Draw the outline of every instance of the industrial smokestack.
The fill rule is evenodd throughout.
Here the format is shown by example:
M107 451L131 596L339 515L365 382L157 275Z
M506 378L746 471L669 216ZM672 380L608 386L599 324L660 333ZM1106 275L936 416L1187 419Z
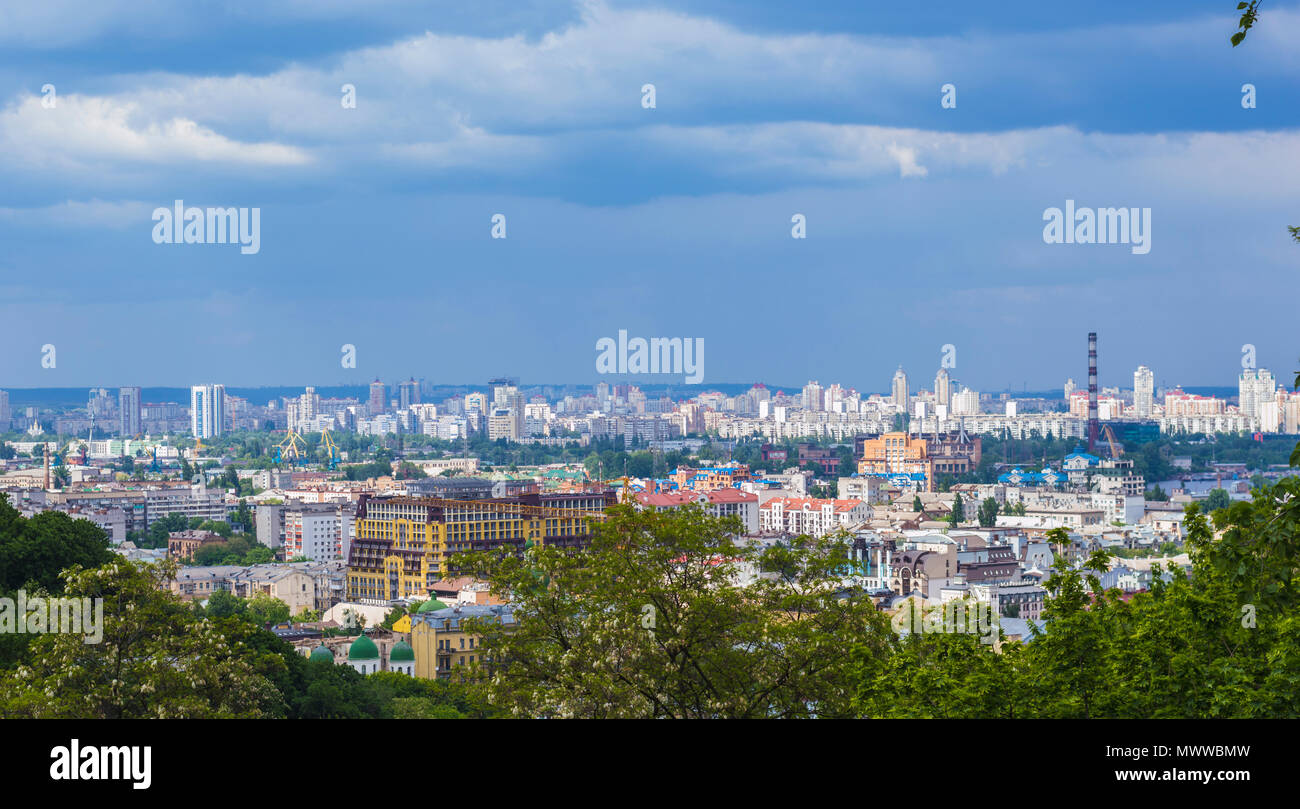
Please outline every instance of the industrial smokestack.
M1088 453L1095 453L1097 443L1099 436L1098 401L1097 370L1097 333L1088 333L1088 360L1089 364L1088 381L1089 402L1088 407Z

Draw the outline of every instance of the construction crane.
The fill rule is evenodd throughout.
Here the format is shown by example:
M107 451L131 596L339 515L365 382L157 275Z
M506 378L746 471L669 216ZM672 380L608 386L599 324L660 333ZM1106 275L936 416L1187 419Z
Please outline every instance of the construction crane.
M621 488L618 502L624 504L632 502L632 498L630 484L630 477L625 475L620 478L590 480L585 483L585 490L589 492L598 492L615 484L619 484Z
M630 485L630 477L626 472L625 468L623 477L610 479L605 479L603 475L603 463L600 463L598 467L600 477L595 480L590 480L586 482L586 491L598 491L602 488L617 483L621 483L621 490L619 502L625 504L631 503L632 499Z
M1113 432L1109 425L1102 426L1102 433L1106 440L1108 445L1111 460L1118 460L1123 453L1122 445L1118 445Z
M322 431L322 446L328 451L328 469L332 471L337 467L340 452L337 446L328 430Z
M290 429L285 439L275 445L275 464L280 465L282 458L286 459L292 464L297 464L305 462L304 453L306 442L295 429Z

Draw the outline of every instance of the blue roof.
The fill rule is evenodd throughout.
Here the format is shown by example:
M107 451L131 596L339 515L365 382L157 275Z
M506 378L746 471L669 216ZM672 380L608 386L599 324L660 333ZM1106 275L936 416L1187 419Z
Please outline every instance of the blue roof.
M1080 449L1076 449L1075 451L1065 456L1065 460L1069 460L1073 458L1082 458L1088 461L1090 465L1096 465L1100 462L1100 458L1085 452Z
M1011 483L1049 485L1055 485L1067 477L1063 474L1048 467L1039 472L1026 472L1018 468L1014 469L1010 472L1004 473L997 478L1000 483Z

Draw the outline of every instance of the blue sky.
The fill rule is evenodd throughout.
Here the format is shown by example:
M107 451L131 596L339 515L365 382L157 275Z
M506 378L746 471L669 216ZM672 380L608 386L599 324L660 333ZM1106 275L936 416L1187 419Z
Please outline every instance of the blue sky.
M294 0L216 2L17 0L0 14L0 386L347 384L412 375L451 385L508 373L528 382L595 382L595 341L625 328L630 335L704 338L707 382L818 380L883 391L900 362L919 385L929 385L944 343L957 346L957 379L980 390L1045 389L1084 379L1086 331L1101 333L1101 383L1129 385L1137 364L1152 366L1158 384L1233 384L1244 343L1257 345L1260 364L1286 375L1300 356L1294 324L1300 252L1284 226L1300 223L1300 5L1270 2L1243 46L1230 48L1235 2L1086 3L914 4L706 2L349 2ZM227 245L154 245L150 212L179 198L190 205L261 207L261 252L247 256ZM1081 206L1152 208L1152 251L1135 256L1123 245L1044 245L1042 212L1069 199ZM489 238L492 214L507 215L508 239ZM957 108L940 108L940 85L957 86ZM357 369L339 367L342 344L357 346ZM792 214L807 216L807 239L790 238ZM1258 107L1242 109L1241 85L1256 85ZM642 84L656 85L656 109L641 108ZM342 84L356 86L357 108L341 108ZM57 367L42 368L40 347L56 345ZM43 84L56 85L56 107L41 106Z

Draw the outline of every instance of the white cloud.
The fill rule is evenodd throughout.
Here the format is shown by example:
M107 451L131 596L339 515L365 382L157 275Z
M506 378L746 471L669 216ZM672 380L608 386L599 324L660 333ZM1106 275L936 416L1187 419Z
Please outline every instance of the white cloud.
M239 142L183 116L159 117L136 102L117 98L59 94L55 108L45 108L37 96L26 96L0 113L0 141L9 163L27 168L89 169L101 161L164 165L195 162L263 167L272 166L297 166L309 162L310 156L300 147L272 142Z
M121 185L179 164L221 166L237 177L261 177L267 168L310 166L322 180L371 162L430 173L464 168L523 180L559 169L575 173L598 154L688 168L704 179L751 178L769 187L900 177L922 181L958 171L1051 173L1123 163L1177 186L1208 177L1225 190L1246 185L1240 173L1271 187L1296 173L1286 151L1297 144L1295 132L1162 135L1109 135L1060 126L959 133L871 124L872 110L895 107L900 97L929 92L937 109L940 83L978 60L993 81L1048 47L1067 48L1079 60L1101 39L1135 42L1154 50L1180 47L1215 21L1199 19L1147 28L1130 26L1066 33L928 39L746 32L726 23L672 11L614 9L601 2L586 2L578 20L538 38L462 36L429 32L379 47L360 48L325 64L293 64L266 75L198 77L155 73L114 78L109 95L60 95L58 109L46 110L33 95L22 96L0 114L0 172L45 168L72 198L88 174L117 181L119 168L136 170ZM810 99L824 103L836 121L784 120L783 105ZM1276 31L1297 29L1300 15L1278 9L1269 20ZM640 108L640 86L656 83L659 108ZM340 86L356 85L357 109L342 109ZM309 14L309 4L277 5L281 15ZM388 183L389 175L374 171L372 183ZM1029 86L1011 85L1008 92L1029 94Z

